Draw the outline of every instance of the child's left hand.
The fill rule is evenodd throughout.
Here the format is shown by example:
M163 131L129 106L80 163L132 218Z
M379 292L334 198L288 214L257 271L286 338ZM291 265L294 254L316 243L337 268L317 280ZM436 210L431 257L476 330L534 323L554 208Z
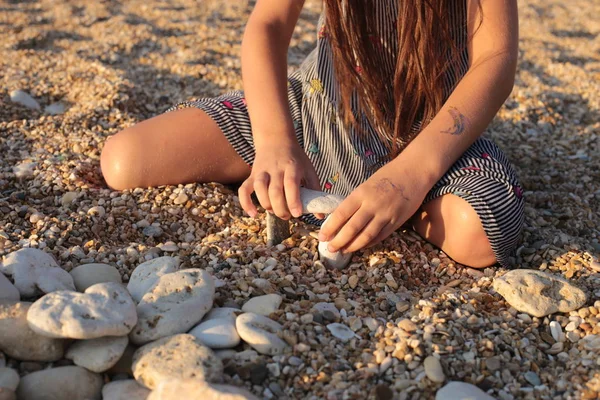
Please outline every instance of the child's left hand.
M381 168L365 182L353 191L340 205L323 226L319 234L319 241L329 241L329 251L333 252L340 250L346 253L355 251L378 243L386 238L406 221L417 211L430 188L423 181L415 170L404 169L390 163Z

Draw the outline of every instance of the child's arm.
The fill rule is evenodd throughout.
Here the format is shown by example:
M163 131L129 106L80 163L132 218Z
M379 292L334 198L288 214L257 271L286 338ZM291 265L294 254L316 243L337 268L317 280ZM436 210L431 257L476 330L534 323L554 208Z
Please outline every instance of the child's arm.
M414 214L431 188L483 132L512 90L518 54L518 20L516 0L481 0L483 19L479 26L479 11L476 0L468 0L469 34L474 36L469 48L470 67L441 110L425 129L406 147L398 157L383 167L350 195L330 217L326 227L321 232L319 240L330 240L330 251L341 249L351 252L376 243L384 239Z
M250 177L241 186L239 192L240 202L245 211L253 217L257 211L250 198L251 193L255 191L262 206L282 218L289 219L290 213L299 217L302 211L299 195L300 181L305 181L307 187L319 189L318 178L309 160L297 141L290 113L287 94L287 53L292 34L305 0L258 0L247 24L242 44L242 71L244 87L252 129L256 154Z

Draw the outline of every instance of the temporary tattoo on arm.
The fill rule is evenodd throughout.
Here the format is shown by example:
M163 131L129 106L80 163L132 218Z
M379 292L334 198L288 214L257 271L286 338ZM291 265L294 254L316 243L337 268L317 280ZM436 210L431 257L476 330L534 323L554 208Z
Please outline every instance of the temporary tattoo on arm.
M405 193L405 189L403 185L399 184L395 184L388 178L384 178L379 180L376 185L376 189L378 193L389 193L393 191L397 192L404 200L409 201L410 199Z
M453 126L447 129L442 131L442 133L447 133L453 135L461 135L464 131L468 122L467 117L462 114L456 107L451 107L448 111L453 120Z

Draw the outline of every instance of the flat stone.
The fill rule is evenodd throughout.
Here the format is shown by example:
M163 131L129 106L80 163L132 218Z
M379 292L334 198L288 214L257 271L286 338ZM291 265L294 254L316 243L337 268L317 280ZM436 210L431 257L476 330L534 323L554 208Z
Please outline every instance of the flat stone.
M38 102L28 93L22 90L15 90L10 93L10 100L15 103L19 104L26 107L30 109L40 110L40 106Z
M117 269L110 265L98 263L91 263L89 264L84 264L77 267L70 271L70 275L72 276L75 286L78 291L83 292L89 287L95 284L109 282L122 283L121 275Z
M283 352L287 345L277 334L282 331L282 326L278 323L262 315L254 313L246 313L237 317L236 322L237 332L241 338L259 353L269 355L277 355Z
M397 323L398 327L406 332L413 332L417 330L417 327L415 323L408 319L403 319Z
M487 394L476 386L465 382L456 381L452 381L437 391L435 400L495 400L493 397Z
M525 380L531 384L533 386L538 386L542 384L542 383L539 377L535 372L531 371L527 371L523 376L524 376Z
M49 337L58 338L91 339L107 336L120 336L127 335L135 325L137 321L135 305L129 294L121 284L109 282L97 284L90 287L83 293L64 291L50 293L34 303L29 310L27 318L30 327L39 334Z
M313 214L317 213L330 214L334 212L336 208L340 205L344 198L340 196L320 191L313 190L301 187L300 190L300 198L303 210L303 214L311 213Z
M24 248L8 254L3 259L0 269L5 275L12 275L14 281L14 285L18 290L22 297L29 298L59 290L75 290L74 282L68 272L59 267L55 260L48 254L41 250L32 248Z
M442 366L438 358L431 356L427 356L424 361L424 368L426 376L433 382L438 383L443 383L445 380L445 375Z
M44 112L51 115L59 115L65 112L65 106L63 103L57 102L49 105L44 108Z
M236 386L216 384L210 384L196 380L178 380L174 379L161 382L148 398L148 400L176 400L187 399L218 400L259 400L256 396L244 389Z
M77 365L98 373L106 371L116 364L123 354L128 343L128 339L126 335L123 337L105 337L94 339L79 341L70 346L64 358L72 360Z
M0 301L20 301L20 294L18 290L4 275L5 274L0 273Z
M357 336L356 335L353 330L352 330L347 326L343 324L337 323L332 323L327 325L327 329L330 331L333 336L345 342Z
M64 354L66 341L48 338L40 335L31 330L27 321L27 313L32 303L26 302L0 302L0 350L10 357L18 360L51 362L56 361L62 358Z
M127 380L114 381L105 385L102 389L102 400L146 400L151 392L150 390L137 383L135 380L129 379ZM187 398L185 396L178 400Z
M143 229L142 233L146 236L156 238L162 236L163 232L162 228L158 226L152 225L151 225L144 228Z
M254 297L247 301L242 307L242 311L252 313L259 314L267 317L272 313L279 309L282 302L282 297L277 294L268 294L266 295Z
M200 269L187 269L161 276L154 286L143 297L137 307L139 321L130 336L132 342L139 345L168 336L189 331L193 326L197 324L212 307L215 290L214 280L208 272Z
M80 366L67 366L47 369L29 374L21 378L21 381L17 391L18 400L45 400L58 399L81 400L100 400L103 381L101 375L88 371Z
M212 319L202 322L188 332L189 334L194 336L200 340L205 345L212 349L226 349L236 347L240 342L240 338L236 330L235 324L235 320L228 317L229 318L216 319Z
M551 335L553 339L557 342L564 342L565 340L565 334L563 333L561 325L556 321L551 321L549 324Z
M188 334L180 334L163 338L139 348L134 355L133 362L133 373L136 380L147 388L153 389L157 387L160 382L169 379L195 379L209 381L219 381L223 372L223 365L221 361L212 351L193 336Z
M558 312L569 312L578 309L586 303L586 295L584 291L572 284L568 280L540 271L519 269L510 271L501 277L494 279L493 288L513 307L519 311L524 312L537 317L541 317Z
M340 312L334 303L321 302L317 303L312 306L312 310L313 310L323 315L330 313L332 314L333 318L330 318L330 320L338 320L342 317L341 316Z
M19 384L20 379L19 375L17 371L11 368L2 367L0 370L0 388L4 388L9 389L15 392Z
M162 276L176 271L179 264L177 258L165 256L144 262L134 269L130 277L127 287L133 299L139 303L143 296L158 280Z

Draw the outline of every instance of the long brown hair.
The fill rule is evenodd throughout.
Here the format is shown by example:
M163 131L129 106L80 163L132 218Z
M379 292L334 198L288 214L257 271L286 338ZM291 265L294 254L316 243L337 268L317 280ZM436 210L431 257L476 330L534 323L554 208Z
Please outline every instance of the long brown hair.
M326 33L332 47L334 68L339 88L340 102L338 111L346 124L350 124L359 130L358 113L352 109L352 94L357 93L359 101L359 110L363 112L377 132L389 145L389 157L397 155L434 116L440 110L447 95L445 80L449 73L458 74L457 64L464 49L459 47L454 39L456 28L451 26L451 7L464 0L398 0L398 15L397 28L398 48L394 70L386 72L382 67L381 58L376 56L381 44L373 36L376 20L376 2L382 0L324 0ZM389 81L393 75L393 84Z

